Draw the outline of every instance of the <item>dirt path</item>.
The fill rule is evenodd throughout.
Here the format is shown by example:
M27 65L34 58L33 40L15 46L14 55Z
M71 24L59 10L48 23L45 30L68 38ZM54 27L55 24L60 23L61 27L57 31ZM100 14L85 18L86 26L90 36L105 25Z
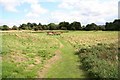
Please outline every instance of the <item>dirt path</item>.
M45 75L51 67L52 65L53 64L58 60L61 58L61 51L60 50L56 50L55 52L55 56L48 60L45 64L43 69L38 72L38 77L40 78L44 78Z
M62 52L61 55L62 59L61 59L54 64L53 64L51 68L49 68L49 72L48 70L45 76L45 78L85 78L86 76L86 75L83 70L82 70L78 67L81 65L79 61L79 59L77 55L74 55L75 50L74 49L69 42L66 41L60 38L57 39L61 42L60 43L65 47L63 48L61 48L60 51Z
M58 61L61 57L62 59L61 52L62 51L58 50L64 47L64 46L60 41L59 45L59 49L57 50L55 52L55 56L48 60L45 64L43 68L43 69L38 72L38 77L40 78L44 78L44 77L48 71L56 61ZM59 41L56 37L55 39Z
M60 45L59 50L55 51L55 53L56 55L47 61L44 67L40 72L39 70L39 76L37 77L42 78L85 78L86 74L81 70L79 68L80 63L78 61L79 59L77 55L74 55L74 49L70 44L69 42L65 41L64 40L60 38L56 38L58 41L59 39Z

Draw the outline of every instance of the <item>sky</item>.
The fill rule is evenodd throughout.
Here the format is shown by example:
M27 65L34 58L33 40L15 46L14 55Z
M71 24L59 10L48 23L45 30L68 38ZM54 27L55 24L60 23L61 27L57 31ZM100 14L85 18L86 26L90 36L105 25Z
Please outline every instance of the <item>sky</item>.
M90 24L91 23L95 23L99 25L103 25L107 22L109 22L113 21L118 18L118 4L119 0L0 0L0 25L4 25L5 24L9 26L17 25L18 26L23 23L25 23L29 22L34 23L34 22L38 24L39 23L46 24L50 23L54 23L58 24L60 22L65 21L70 22L77 21L81 22L82 25Z

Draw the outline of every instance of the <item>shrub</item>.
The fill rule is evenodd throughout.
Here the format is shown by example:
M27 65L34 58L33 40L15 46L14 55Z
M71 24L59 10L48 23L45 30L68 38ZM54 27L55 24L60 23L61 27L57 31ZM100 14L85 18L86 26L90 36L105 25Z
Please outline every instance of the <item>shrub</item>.
M118 53L118 52L117 48L118 49L116 44L109 44L111 45L103 44L99 44L95 46L93 46L90 48L81 48L79 52L79 56L83 65L84 69L89 72L89 75L93 77L102 78L117 78L118 76L118 59L116 58Z

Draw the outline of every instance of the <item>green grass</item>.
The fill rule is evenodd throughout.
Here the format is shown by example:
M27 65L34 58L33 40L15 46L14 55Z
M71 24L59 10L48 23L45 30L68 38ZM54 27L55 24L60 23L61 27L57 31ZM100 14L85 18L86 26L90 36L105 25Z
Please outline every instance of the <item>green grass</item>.
M64 43L64 48L60 49L62 53L61 56L62 54L62 59L54 64L53 66L48 72L46 76L46 78L85 78L85 73L81 70L79 70L79 63L77 61L79 60L78 56L75 56L74 54L74 50L72 46L67 42L59 38L60 41L63 45Z
M38 71L42 70L47 60L48 60L54 56L55 56L55 51L57 50L61 51L61 55L60 53L61 58L53 64L44 77L47 78L83 78L88 77L87 72L79 68L82 64L83 63L79 62L79 58L78 55L75 55L76 51L77 51L81 48L88 48L95 45L102 43L103 44L107 44L116 43L118 39L118 32L112 31L113 32L107 31L83 31L68 31L60 35L53 35L55 36L47 35L43 31L42 33L38 33L22 32L4 33L6 32L2 33L2 38L3 40L2 45L2 49L3 63L2 68L3 66L3 73L2 77L5 78L15 77L20 78L33 78L38 77Z
M4 78L9 77L19 77L17 78L22 77L37 77L38 74L37 73L38 70L42 69L42 65L43 66L45 61L48 59L50 59L53 55L54 57L54 51L59 48L59 43L52 38L42 33L43 34L26 33L19 33L15 32L17 33L5 33L1 34L3 35L3 44L2 49L3 49L1 53L2 53L3 57L3 63L6 63L2 65L4 66L2 67L5 68L6 69L3 69L3 75L2 75ZM10 74L12 73L15 67L15 69L21 69L19 70L21 71L16 74ZM36 57L38 57L37 59L41 62L36 64L35 59L36 61ZM33 70L29 70L29 66L31 65L34 65L32 69ZM11 67L7 66L9 67L6 68L5 67L10 64L11 64ZM50 40L53 43L49 43ZM12 66L14 68L12 68L13 70L11 70L11 68ZM24 75L21 75L21 73L23 74L24 72ZM29 75L25 73L30 73ZM18 65L16 66L13 65Z

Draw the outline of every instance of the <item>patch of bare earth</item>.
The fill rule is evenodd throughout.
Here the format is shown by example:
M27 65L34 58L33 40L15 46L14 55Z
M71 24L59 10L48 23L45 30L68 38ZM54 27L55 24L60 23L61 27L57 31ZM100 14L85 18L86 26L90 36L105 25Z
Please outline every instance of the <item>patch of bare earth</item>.
M40 78L44 78L45 75L54 63L61 58L61 52L62 51L58 50L56 51L55 52L55 56L54 56L46 62L42 70L38 71L38 77Z

